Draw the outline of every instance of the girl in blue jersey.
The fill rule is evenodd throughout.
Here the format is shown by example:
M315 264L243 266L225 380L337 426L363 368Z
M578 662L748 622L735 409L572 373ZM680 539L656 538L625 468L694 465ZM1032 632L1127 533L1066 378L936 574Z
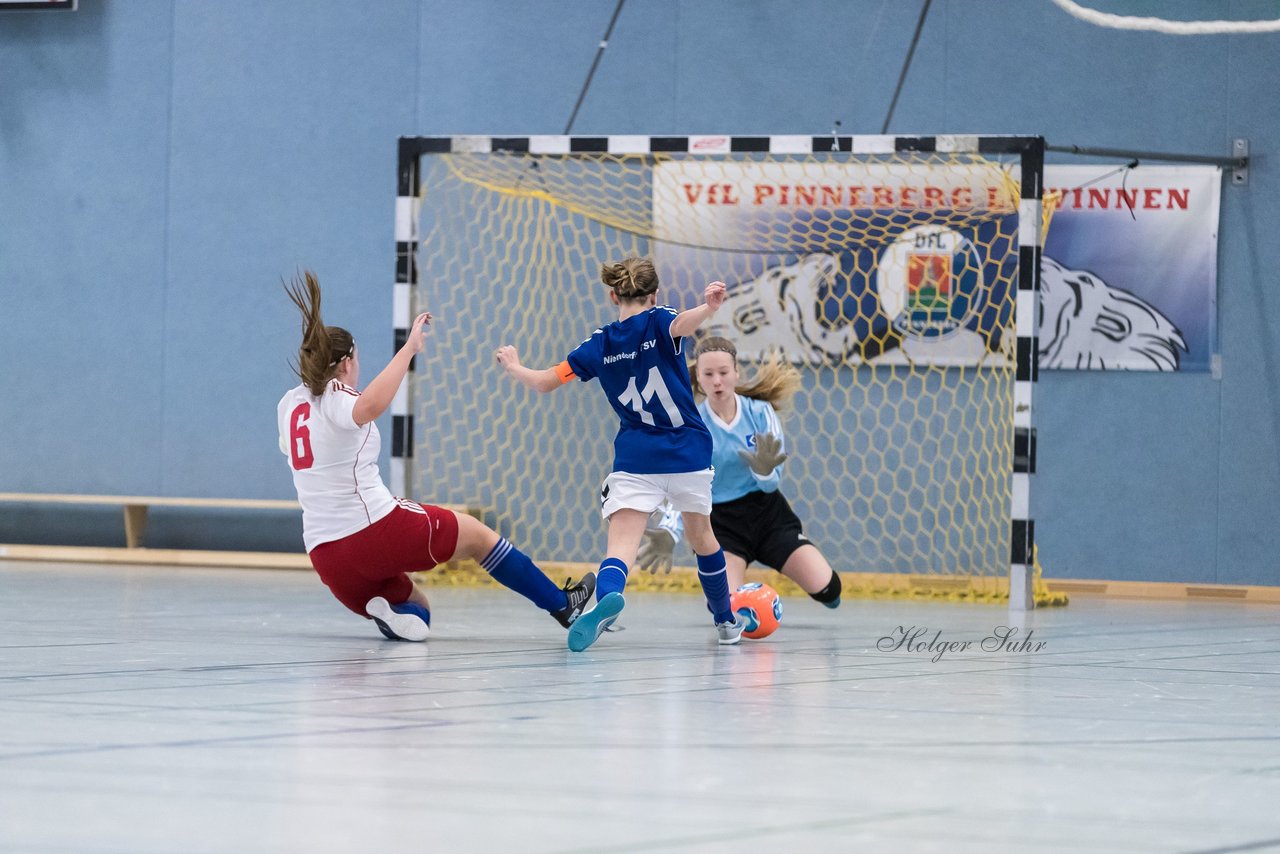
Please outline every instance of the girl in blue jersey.
M597 572L596 607L575 621L568 640L569 649L580 652L590 646L617 618L624 605L623 591L650 513L665 503L682 516L687 538L697 557L700 580L722 644L738 644L746 621L732 613L723 552L711 529L712 439L694 401L691 381L682 353L683 342L725 302L725 284L715 281L706 286L703 305L681 312L657 304L658 276L651 260L632 257L601 267L601 279L610 289L610 299L619 309L619 319L594 331L556 367L537 371L523 366L514 347L502 346L495 355L499 364L519 382L539 392L549 392L576 377L586 382L596 377L621 422L614 444L616 459L601 491L602 514L608 521L607 555Z
M727 339L712 336L698 343L692 375L695 392L706 396L698 408L713 437L714 482L711 521L714 533L725 550L729 583L734 590L744 582L746 567L755 560L791 578L814 599L832 609L840 605L841 579L803 533L802 524L779 489L781 467L787 456L777 410L797 389L801 380L796 369L778 360L764 364L751 384L741 386L735 345ZM651 571L670 569L674 544L681 537L679 520L665 511L657 528L648 532L640 556L640 566Z

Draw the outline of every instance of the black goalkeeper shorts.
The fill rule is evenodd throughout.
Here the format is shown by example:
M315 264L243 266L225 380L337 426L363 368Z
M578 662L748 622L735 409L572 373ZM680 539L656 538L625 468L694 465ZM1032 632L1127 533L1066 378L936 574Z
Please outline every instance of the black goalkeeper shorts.
M713 504L710 519L714 534L725 552L734 554L744 559L748 565L757 562L779 571L795 550L810 543L803 533L800 521L780 491L768 492L754 491L739 499Z

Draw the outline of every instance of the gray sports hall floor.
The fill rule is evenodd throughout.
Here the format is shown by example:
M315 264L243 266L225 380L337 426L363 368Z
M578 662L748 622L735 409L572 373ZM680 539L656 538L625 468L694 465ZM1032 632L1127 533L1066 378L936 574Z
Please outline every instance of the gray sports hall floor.
M314 577L305 572L174 569L0 562L0 850L20 852L396 851L558 852L581 851L923 851L956 852L1101 851L1253 851L1280 847L1280 609L1264 606L1076 600L1069 608L1036 612L1022 630L1046 645L1040 652L929 654L876 648L900 626L942 631L942 640L978 641L1009 620L1001 607L850 601L833 614L808 601L789 600L782 629L770 640L718 649L695 596L633 595L621 631L580 656L566 652L559 626L506 591L435 590L435 633L427 645L392 644L340 609Z

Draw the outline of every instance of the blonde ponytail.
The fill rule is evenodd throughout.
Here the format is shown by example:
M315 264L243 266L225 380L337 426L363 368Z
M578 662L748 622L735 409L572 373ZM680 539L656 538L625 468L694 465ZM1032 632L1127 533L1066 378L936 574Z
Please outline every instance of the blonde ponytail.
M619 300L636 301L644 299L658 290L659 283L656 270L651 260L637 257L629 257L613 264L602 264L600 273L601 281L616 293Z

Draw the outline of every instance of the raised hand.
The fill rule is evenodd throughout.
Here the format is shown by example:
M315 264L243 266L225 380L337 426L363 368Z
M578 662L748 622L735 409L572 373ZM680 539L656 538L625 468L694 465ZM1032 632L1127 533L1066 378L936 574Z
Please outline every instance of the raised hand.
M744 451L739 451L739 455L758 476L765 477L769 475L787 459L788 455L781 452L782 443L780 438L770 433L757 433L755 437L756 443L754 452Z
M512 368L519 368L521 365L517 349L510 345L503 345L495 353L496 362L505 370L510 372Z
M707 285L704 292L704 300L712 313L718 310L724 302L727 296L727 292L725 284L719 281L714 281Z
M422 351L424 344L423 328L431 323L432 315L428 312L423 312L416 317L408 333L404 347L412 354L416 354Z
M673 553L675 541L671 534L664 530L647 530L638 549L636 560L636 565L643 570L655 574L661 569L665 573L671 573L673 562Z

